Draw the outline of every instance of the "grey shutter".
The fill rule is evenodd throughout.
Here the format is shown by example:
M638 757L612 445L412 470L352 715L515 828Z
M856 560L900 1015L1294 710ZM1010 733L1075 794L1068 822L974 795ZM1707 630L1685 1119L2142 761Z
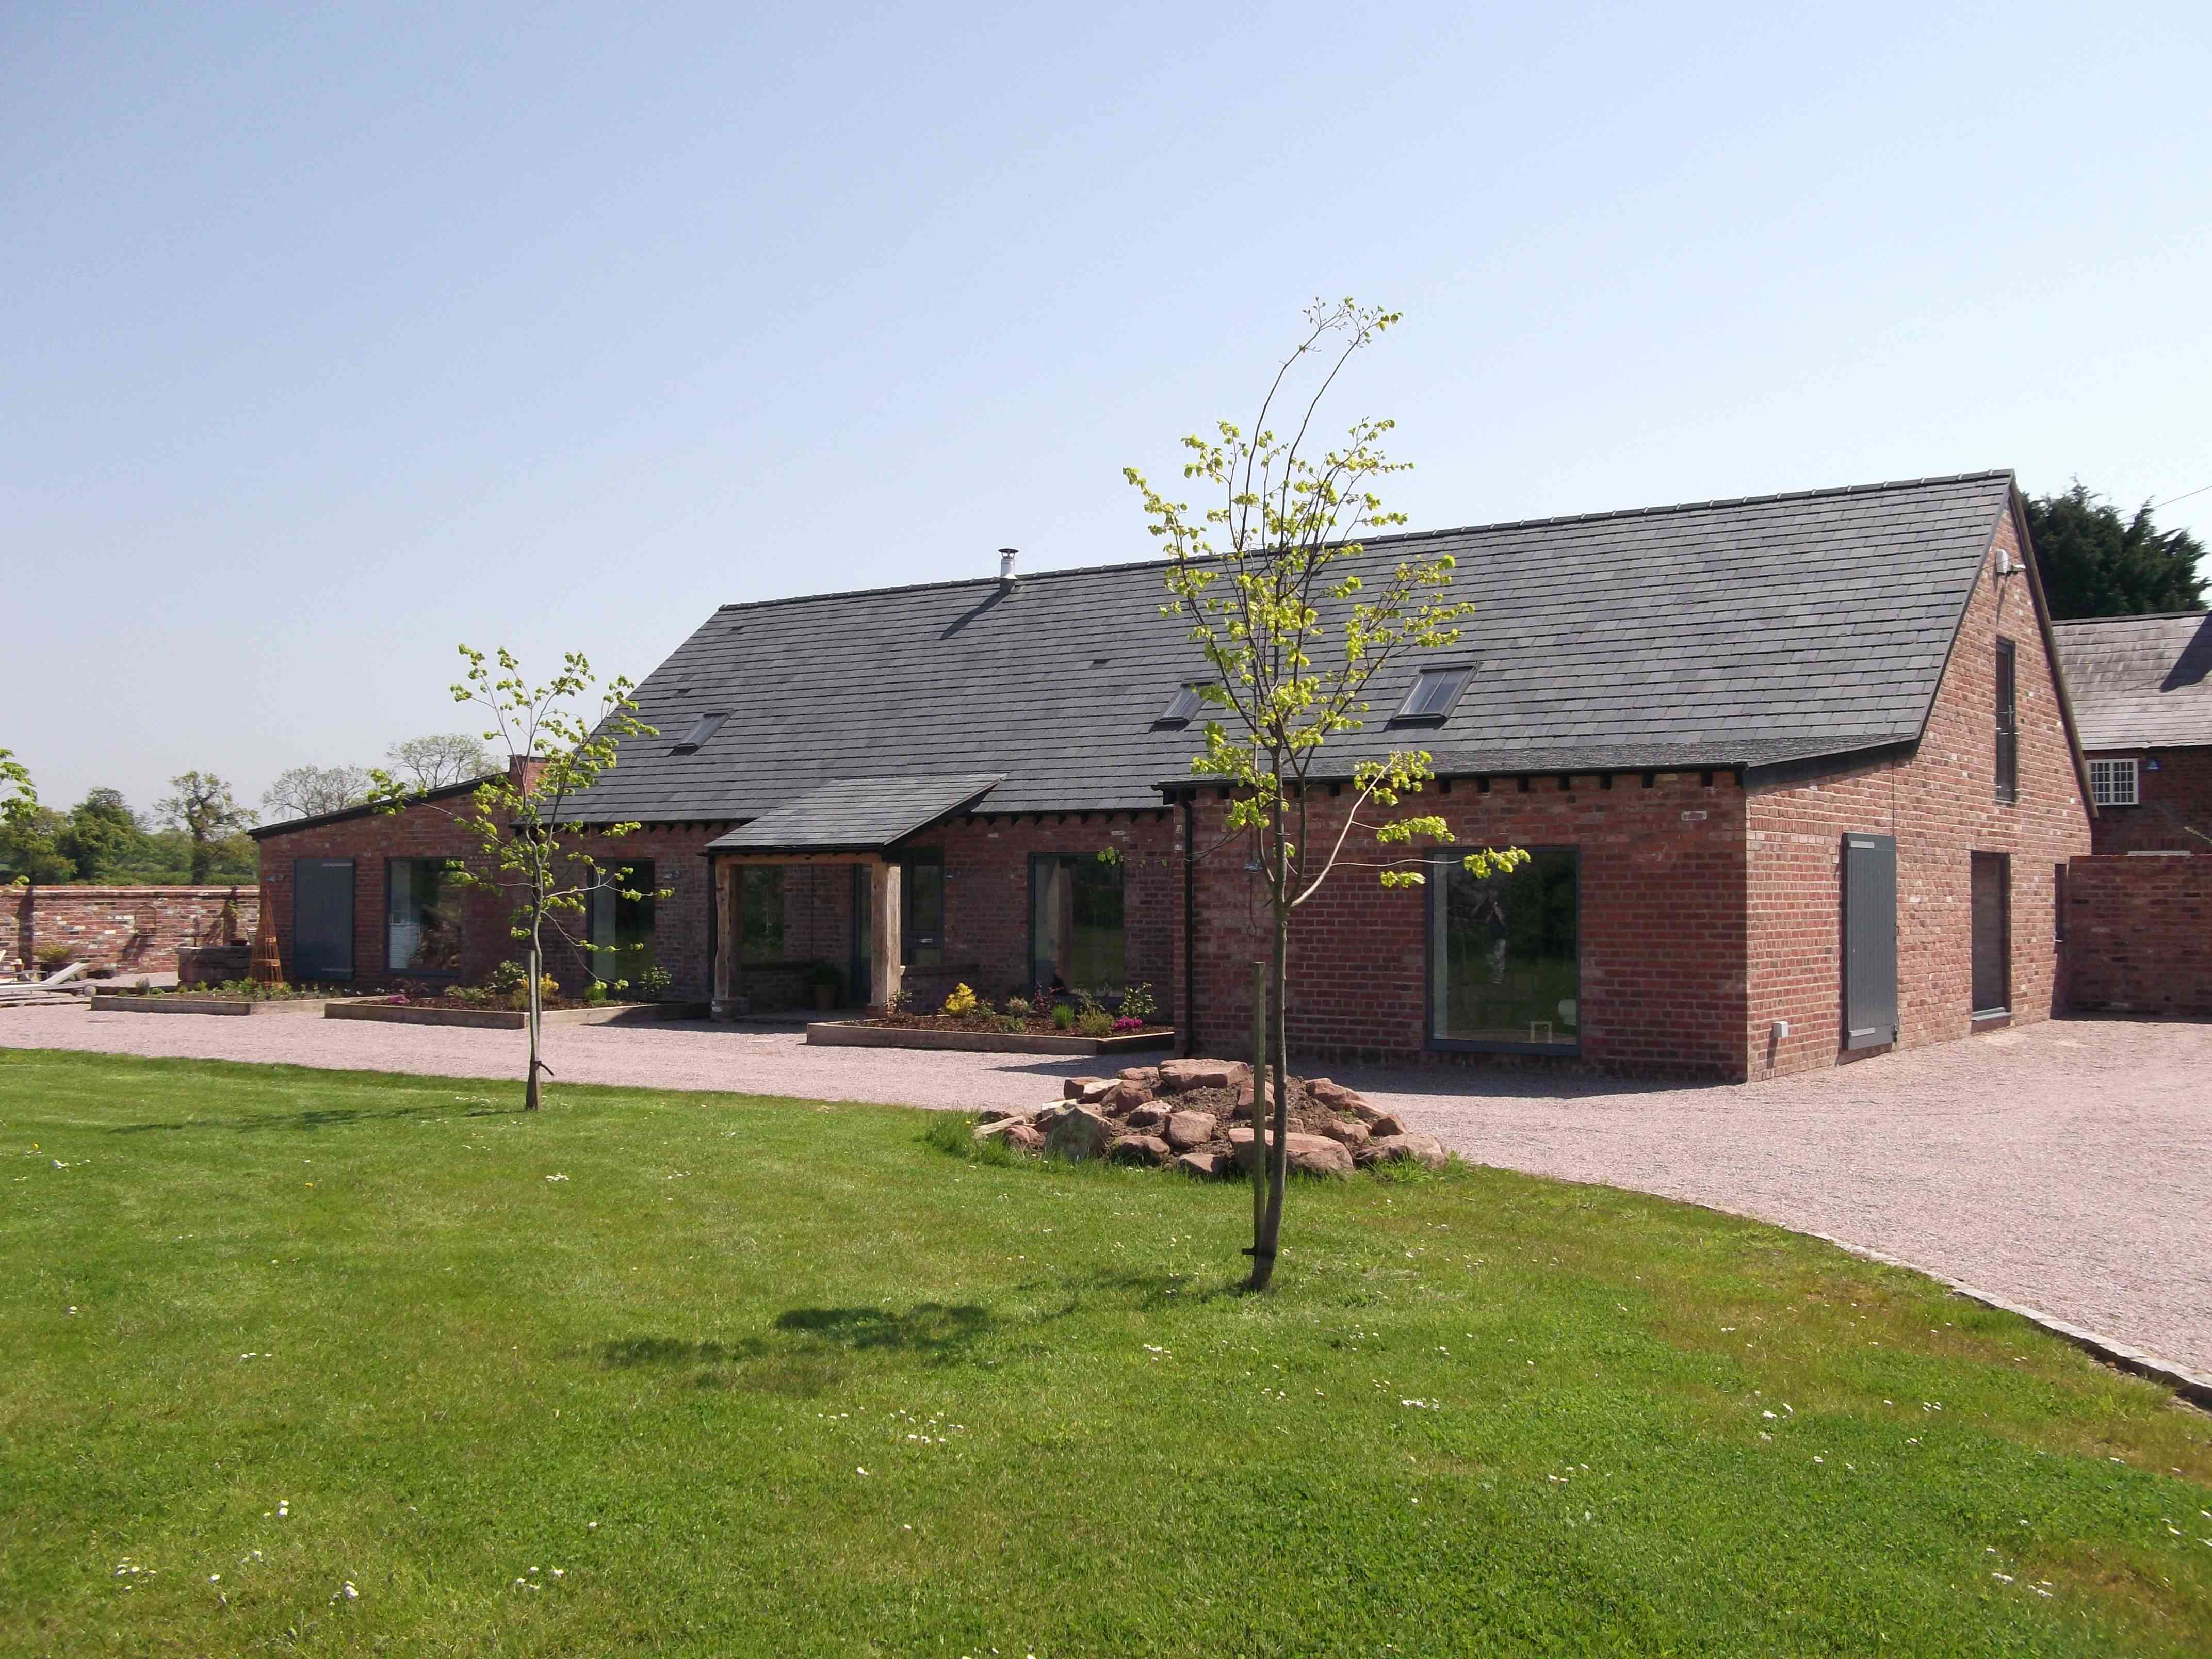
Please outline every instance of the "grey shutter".
M294 860L293 979L307 983L351 979L354 973L355 867L352 860L301 859Z
M1844 837L1844 1005L1846 1049L1857 1049L1893 1043L1897 1036L1897 939L1896 842L1892 836L1852 834Z

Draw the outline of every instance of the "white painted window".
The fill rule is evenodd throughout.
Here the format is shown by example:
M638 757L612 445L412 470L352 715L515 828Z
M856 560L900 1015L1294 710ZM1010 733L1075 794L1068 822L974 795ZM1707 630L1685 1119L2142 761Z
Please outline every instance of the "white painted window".
M2130 806L2139 804L2137 761L2131 757L2122 759L2094 759L2089 762L2091 792L2095 805Z

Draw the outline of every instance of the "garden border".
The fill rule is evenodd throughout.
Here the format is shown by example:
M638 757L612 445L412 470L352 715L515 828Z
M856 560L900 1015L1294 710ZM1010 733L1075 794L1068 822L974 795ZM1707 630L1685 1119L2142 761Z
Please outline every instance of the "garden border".
M89 1005L93 1012L112 1012L206 1014L221 1016L323 1012L332 998L252 999L123 993L95 992Z
M866 1022L814 1022L807 1024L805 1041L811 1045L988 1052L1073 1056L1095 1056L1174 1047L1177 1034L1171 1029L1097 1038L1067 1036L888 1026Z
M519 1030L526 1028L528 1016L525 1011L502 1008L459 1009L397 1004L378 998L332 1000L323 1009L325 1018L404 1024ZM702 1002L671 1001L653 1003L611 1004L605 1006L542 1010L542 1024L565 1025L642 1024L703 1018L707 1011Z

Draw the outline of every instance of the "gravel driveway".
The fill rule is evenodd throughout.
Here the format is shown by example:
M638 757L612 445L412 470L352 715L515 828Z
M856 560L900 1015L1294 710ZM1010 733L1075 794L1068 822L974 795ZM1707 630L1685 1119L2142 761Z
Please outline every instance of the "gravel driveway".
M1667 1087L1505 1071L1340 1069L1335 1073L1473 1160L1543 1175L1632 1188L1815 1231L1924 1266L2203 1372L2212 1366L2212 1024L2069 1020L2025 1027L1773 1082L1741 1086ZM697 1024L653 1028L567 1027L548 1030L547 1054L561 1081L903 1103L935 1109L1032 1104L1058 1095L1059 1079L1100 1066L1038 1057L805 1047L797 1033ZM91 1012L80 1007L0 1009L0 1044L476 1077L518 1078L525 1052L520 1033L329 1021L297 1016L231 1017Z

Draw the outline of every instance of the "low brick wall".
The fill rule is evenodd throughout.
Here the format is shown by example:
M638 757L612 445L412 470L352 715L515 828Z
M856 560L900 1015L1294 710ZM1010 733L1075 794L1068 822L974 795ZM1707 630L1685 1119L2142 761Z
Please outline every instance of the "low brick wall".
M2084 1012L2212 1016L2212 855L2101 855L2073 859L2067 869L2067 969L2070 1006Z
M8 890L4 902L12 907L13 933L0 933L0 944L9 961L29 962L33 951L64 944L93 967L155 972L174 970L179 946L219 942L220 916L227 901L235 906L240 937L250 939L258 920L258 890L247 884L234 886L35 886Z

